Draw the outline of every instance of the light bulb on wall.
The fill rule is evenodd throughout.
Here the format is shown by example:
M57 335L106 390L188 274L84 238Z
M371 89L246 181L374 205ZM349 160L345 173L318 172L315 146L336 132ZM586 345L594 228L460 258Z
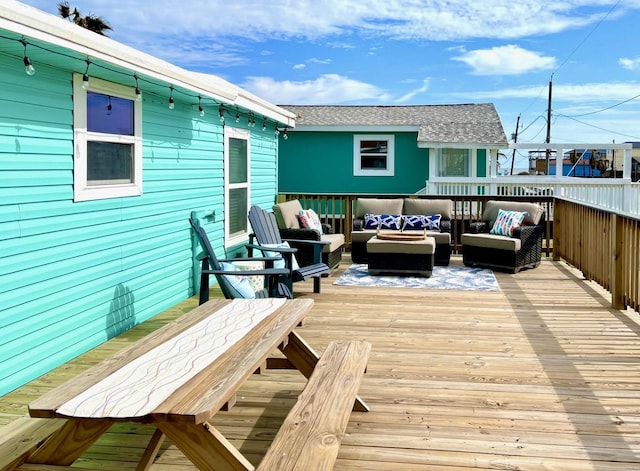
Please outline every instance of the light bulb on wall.
M174 90L173 86L170 86L170 95L168 103L168 107L171 111L172 110L176 107L175 106L173 95L173 90Z
M201 104L201 96L198 96L198 108L199 114L202 118L205 114L205 112Z
M25 73L30 76L34 75L36 71L31 61L27 55L27 44L28 44L24 39L20 41L23 44L24 48L23 61L25 68Z
M141 93L138 82L138 77L135 73L134 75L133 77L134 77L136 84L135 89L136 101L141 101Z
M224 109L223 105L220 105L219 110L219 118L221 122L224 122L225 118L224 113Z
M82 88L86 90L87 89L89 88L89 75L88 73L91 62L89 59L86 59L86 68L82 78Z

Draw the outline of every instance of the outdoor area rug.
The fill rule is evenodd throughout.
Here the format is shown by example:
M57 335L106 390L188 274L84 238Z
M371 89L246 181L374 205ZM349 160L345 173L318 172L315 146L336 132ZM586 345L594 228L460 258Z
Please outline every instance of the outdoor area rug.
M334 285L353 286L392 287L461 290L500 291L500 288L492 271L487 269L453 266L435 266L431 277L405 276L371 276L368 272L367 264L352 264L334 283Z

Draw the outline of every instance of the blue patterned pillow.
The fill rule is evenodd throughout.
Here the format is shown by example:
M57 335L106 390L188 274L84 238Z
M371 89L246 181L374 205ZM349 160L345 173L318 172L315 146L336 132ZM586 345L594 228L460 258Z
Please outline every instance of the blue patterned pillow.
M232 295L234 298L255 299L255 293L252 285L247 276L242 275L223 275L224 278L230 286L230 289L233 290ZM229 272L242 272L239 268L232 263L220 262L220 266L221 270Z
M369 214L364 214L364 229L383 229L400 230L402 215L393 215L383 214L379 215Z
M508 211L500 209L498 211L498 216L490 232L492 234L512 237L515 229L520 227L527 213L526 212Z
M408 230L425 229L429 230L440 231L441 214L435 214L430 216L422 215L407 215L403 216L403 225L402 230Z

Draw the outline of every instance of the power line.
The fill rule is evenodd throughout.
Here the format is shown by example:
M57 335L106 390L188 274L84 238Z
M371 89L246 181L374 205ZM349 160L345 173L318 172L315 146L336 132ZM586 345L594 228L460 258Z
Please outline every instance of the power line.
M554 74L564 66L569 60L584 44L601 24L605 21L613 11L613 10L617 8L621 1L622 0L618 0L604 16L598 21L587 35L583 39L565 59L558 67L555 71Z

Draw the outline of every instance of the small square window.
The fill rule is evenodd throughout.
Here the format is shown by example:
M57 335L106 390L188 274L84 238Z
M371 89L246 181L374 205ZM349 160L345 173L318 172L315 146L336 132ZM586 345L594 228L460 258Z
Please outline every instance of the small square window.
M354 135L354 176L394 176L394 135Z

